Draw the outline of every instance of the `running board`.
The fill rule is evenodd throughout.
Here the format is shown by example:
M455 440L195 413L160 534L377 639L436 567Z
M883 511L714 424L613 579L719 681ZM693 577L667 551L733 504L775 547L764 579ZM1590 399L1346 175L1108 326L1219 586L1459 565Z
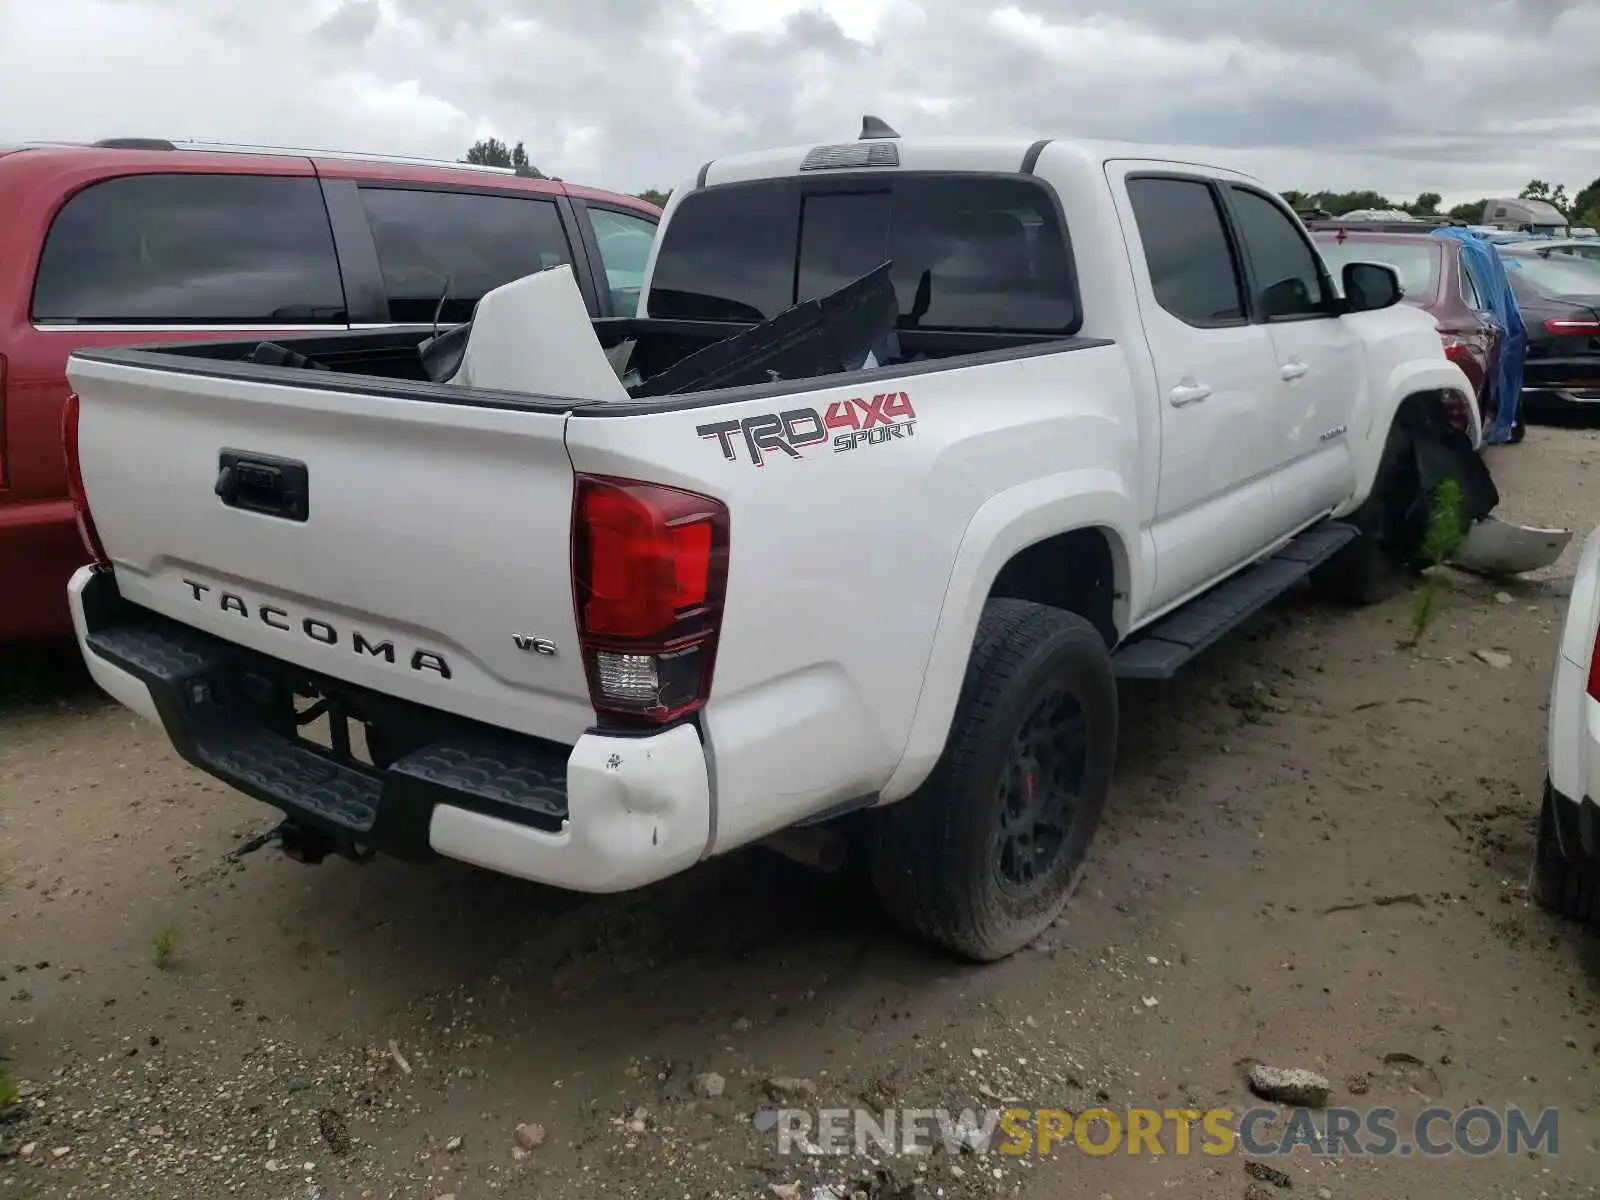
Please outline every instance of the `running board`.
M1113 655L1114 674L1121 679L1162 680L1172 678L1182 666L1280 595L1358 535L1355 526L1328 519L1298 535L1281 550L1208 590L1124 643Z

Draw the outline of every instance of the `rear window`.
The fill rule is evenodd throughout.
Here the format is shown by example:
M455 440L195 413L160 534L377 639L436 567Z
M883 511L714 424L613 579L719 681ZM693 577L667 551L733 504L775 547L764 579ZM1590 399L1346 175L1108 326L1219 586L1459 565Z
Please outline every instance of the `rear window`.
M821 181L778 180L710 188L685 197L664 230L648 303L652 318L764 321L800 301L824 295L889 261L903 327L969 331L1071 333L1081 323L1065 234L1048 190L1024 179L910 175Z
M477 300L490 290L527 275L573 261L561 219L553 201L482 193L389 188L362 188L361 197L372 228L392 322L431 323L443 297L441 320L455 324L469 319Z
M54 220L43 247L33 299L34 320L63 323L215 324L342 323L346 318L341 277L319 184L313 179L241 175L149 174L112 179L93 185L68 200Z
M1350 238L1341 243L1331 238L1317 239L1317 247L1335 279L1340 279L1344 265L1354 262L1371 262L1389 266L1396 270L1406 302L1417 304L1430 300L1437 294L1442 249L1440 245L1373 241Z
M1534 255L1509 255L1502 255L1502 260L1514 280L1520 279L1537 294L1548 297L1581 296L1590 297L1600 295L1600 262L1574 258L1555 259Z

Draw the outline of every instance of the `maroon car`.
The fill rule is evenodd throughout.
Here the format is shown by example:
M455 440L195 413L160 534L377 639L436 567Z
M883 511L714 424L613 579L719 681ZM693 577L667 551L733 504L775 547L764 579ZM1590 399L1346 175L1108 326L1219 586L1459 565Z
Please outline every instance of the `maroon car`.
M1498 403L1493 386L1503 342L1503 327L1481 297L1485 295L1455 240L1422 234L1368 231L1351 226L1317 231L1312 235L1335 280L1346 263L1369 260L1392 266L1398 274L1406 302L1423 309L1435 318L1447 357L1461 367L1475 388L1483 428L1488 429L1495 421Z

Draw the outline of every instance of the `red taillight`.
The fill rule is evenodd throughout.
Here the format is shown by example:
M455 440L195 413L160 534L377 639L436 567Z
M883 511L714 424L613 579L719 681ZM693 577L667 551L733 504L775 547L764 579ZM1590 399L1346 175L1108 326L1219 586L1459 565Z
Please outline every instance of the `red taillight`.
M597 712L652 724L669 721L703 706L709 693L723 608L728 563L729 519L727 508L715 499L675 488L631 480L579 474L576 479L572 533L572 568L577 626L592 699Z
M68 394L63 413L63 446L66 464L68 490L80 536L85 547L95 562L106 563L110 561L101 542L90 513L82 476L78 442L80 403L78 395L74 392Z
M1576 317L1572 318L1549 318L1542 323L1546 332L1554 336L1600 336L1600 319Z

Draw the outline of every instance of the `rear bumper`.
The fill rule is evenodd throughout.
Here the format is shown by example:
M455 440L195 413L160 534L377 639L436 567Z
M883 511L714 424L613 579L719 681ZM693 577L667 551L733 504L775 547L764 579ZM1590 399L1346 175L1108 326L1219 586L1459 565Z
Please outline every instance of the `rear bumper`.
M305 825L345 842L415 860L440 854L525 879L579 891L614 892L640 886L682 871L703 856L711 840L711 806L706 757L695 728L685 725L642 738L584 734L572 748L499 730L304 671L223 641L122 600L111 571L87 566L73 576L68 589L73 622L89 670L98 684L121 703L161 726L185 760ZM320 696L336 728L362 727L379 767L297 737L294 696Z
M1600 387L1561 387L1528 385L1523 388L1522 397L1524 404L1529 407L1590 406L1600 404Z
M1574 358L1529 358L1525 361L1523 375L1523 392L1549 393L1559 398L1582 402L1600 397L1600 355Z

